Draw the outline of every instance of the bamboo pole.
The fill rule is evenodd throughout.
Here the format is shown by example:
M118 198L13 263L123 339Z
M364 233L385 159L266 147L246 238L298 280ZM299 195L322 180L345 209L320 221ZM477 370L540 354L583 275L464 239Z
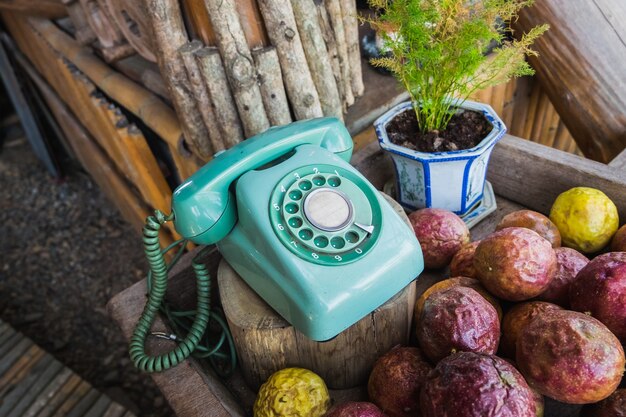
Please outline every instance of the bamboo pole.
M158 62L153 50L154 48L153 44L154 35L147 16L144 2L136 0L104 0L110 15L128 42L142 57L151 62Z
M36 18L28 18L29 25L48 42L51 47L74 64L80 70L109 97L138 117L151 129L169 145L171 151L181 178L185 179L199 167L191 154L180 154L178 150L186 148L179 121L173 110L154 94L111 68L92 54L91 50L80 45L72 38L49 21Z
M547 113L549 109L550 103L549 99L545 93L546 92L541 91L539 95L538 102L535 110L535 114L533 122L531 129L531 133L529 134L528 138L539 143L546 145L545 139L542 135L544 124L547 118Z
M116 46L125 41L123 36L113 21L107 10L100 5L97 0L79 0L82 7L88 23L96 35L102 48L108 48Z
M287 124L292 121L288 102L283 82L279 60L275 47L253 48L252 53L259 76L260 85L263 101L270 123L275 126Z
M337 84L334 76L330 58L324 40L317 15L317 10L313 0L291 0L297 25L313 80L318 93L322 110L325 116L333 116L343 120L343 116L342 105Z
M81 45L86 45L93 42L98 38L89 25L83 9L81 5L78 1L72 1L66 5L68 15L75 29L74 36Z
M320 99L309 69L291 5L290 0L258 0L259 5L269 37L277 51L280 62L287 93L295 116L297 120L319 117L323 116Z
M224 149L224 139L218 126L213 104L198 65L195 59L194 53L198 51L203 47L203 43L199 39L185 44L178 49L186 68L188 77L190 81L194 98L208 132L208 136L214 153Z
M257 76L253 61L239 18L234 0L204 0L209 15L219 49L224 62L224 67L235 101L245 134L248 137L264 131L269 128L270 124L264 109L260 89L257 83Z
M244 135L234 99L230 91L227 78L218 49L213 47L206 47L194 52L198 66L213 105L216 110L215 112L218 128L220 129L225 148L230 148L244 139Z
M359 97L363 95L365 87L364 88L361 65L361 57L359 39L358 22L356 0L341 0L340 4L343 17L343 21L347 46L347 52L349 67L351 88L354 96Z
M67 15L67 10L59 1L43 0L0 0L0 10L4 10L38 16L53 19L61 18Z
M344 101L347 107L354 104L355 99L351 84L349 62L347 45L345 35L345 30L343 22L343 17L339 0L324 0L324 4L328 13L329 20L333 32L338 54L338 60L341 72L342 81L345 87L344 92Z
M146 7L152 26L155 38L155 55L157 56L158 64L169 91L171 99L181 124L185 136L194 153L204 160L209 159L212 155L212 150L208 138L208 132L191 93L192 87L187 75L183 61L178 52L179 48L188 41L180 12L180 8L177 0L146 0Z
M343 113L347 111L346 94L351 94L351 87L346 92L346 85L343 80L337 47L328 12L324 6L323 0L314 0L317 9L318 21L330 60L331 65L340 98L342 102Z
M535 123L536 111L541 93L538 84L535 82L532 87L532 89L528 103L526 117L524 123L521 137L528 139L531 137L532 129Z

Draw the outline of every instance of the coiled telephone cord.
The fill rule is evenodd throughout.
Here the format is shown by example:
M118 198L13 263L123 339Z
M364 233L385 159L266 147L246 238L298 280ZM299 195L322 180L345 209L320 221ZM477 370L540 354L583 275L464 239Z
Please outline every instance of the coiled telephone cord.
M143 229L143 239L146 256L149 264L149 270L147 278L148 292L148 300L132 335L129 347L130 358L137 368L145 372L161 372L179 364L193 353L195 357L208 358L214 369L221 377L229 377L236 365L236 354L232 337L226 324L220 315L211 310L210 299L211 279L206 266L197 260L203 253L204 249L191 262L197 282L197 307L195 311L172 311L164 301L167 285L168 271L179 261L188 240L182 238L161 251L158 234L163 224L173 219L173 213L166 216L157 209L154 216L149 216ZM147 336L154 335L178 342L181 329L187 332L186 337L170 352L154 356L149 355L144 351ZM159 310L166 315L176 335L168 335L149 332ZM205 332L210 321L214 322L220 329L220 334L214 345L210 347L209 334ZM180 247L169 266L166 262L163 255L176 246ZM220 352L225 342L227 343L227 353ZM221 366L224 362L228 364L225 368ZM190 319L194 320L189 326Z

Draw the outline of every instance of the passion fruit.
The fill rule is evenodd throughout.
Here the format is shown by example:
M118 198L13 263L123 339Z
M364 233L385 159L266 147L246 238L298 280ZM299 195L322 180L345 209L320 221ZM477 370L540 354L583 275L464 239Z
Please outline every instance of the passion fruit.
M445 279L434 284L425 291L422 294L416 301L415 310L415 323L417 323L421 315L425 301L431 294L453 287L460 286L472 288L490 303L491 303L496 310L500 319L502 318L502 309L498 300L494 297L482 286L478 280L463 276L454 276L456 277Z
M390 417L420 417L419 402L419 392L423 382L432 368L422 355L419 349L412 347L402 347L398 346L379 358L375 363L368 382L368 398Z
M589 313L605 325L620 339L622 343L626 343L626 252L611 252L596 257L585 266L578 274L575 281L570 285L570 303L573 310Z
M500 230L509 227L521 227L531 229L550 242L553 248L561 247L561 236L559 231L555 224L546 216L538 212L530 210L520 210L507 214L496 227L496 230Z
M618 339L599 321L585 314L566 310L556 310L540 316L523 328L517 340L516 349L516 361L520 370L530 385L543 394L561 402L573 404L583 404L596 402L608 397L615 391L621 380L625 364L624 351Z
M457 253L453 257L450 264L450 275L454 277L459 276L474 278L476 278L476 271L473 264L473 260L476 249L480 241L473 242L470 242L463 244Z
M543 292L549 285L556 271L557 261L555 253L549 242L530 229L515 227L511 227L497 231L481 241L476 250L474 258L474 265L481 284L495 296L511 301L520 301L532 298Z
M420 404L423 417L536 417L536 404L537 398L520 373L508 362L496 356L471 352L460 352L449 356L441 361L429 375L420 394Z
M514 305L505 315L502 322L502 334L500 342L500 351L504 356L515 359L516 355L516 343L520 333L532 320L547 312L562 309L558 305L546 302L535 301L531 302L526 302Z
M468 228L461 218L452 212L447 210L431 208L425 208L414 212L409 215L409 219L417 238L420 243L424 259L424 263L427 268L440 268L449 264L452 258L462 245L470 241L470 233Z
M476 291L468 287L457 286L432 294L426 300L419 320L417 324L417 338L420 346L424 353L431 361L436 362L457 351L468 351L493 354L497 351L500 335L500 323L496 309Z
M375 404L368 402L349 402L340 404L333 407L326 413L324 417L387 417Z
M589 261L586 257L579 252L573 249L564 247L554 249L557 260L557 268L552 280L546 289L537 298L541 300L557 304L565 308L569 308L569 292L571 283L575 280L577 275L581 269L587 265Z

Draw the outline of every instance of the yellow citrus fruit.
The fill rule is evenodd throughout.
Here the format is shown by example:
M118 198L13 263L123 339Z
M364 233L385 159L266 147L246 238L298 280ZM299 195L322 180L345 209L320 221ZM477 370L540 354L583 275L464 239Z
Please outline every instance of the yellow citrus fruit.
M553 204L550 214L550 219L559 229L564 245L578 250L585 253L592 253L598 251L607 245L613 235L617 230L619 222L617 209L614 203L602 192L594 188L582 187L575 187L559 195Z
M253 407L254 417L281 417L285 416L296 417L320 417L324 415L330 406L329 392L322 378L313 372L302 368L286 368L273 373L261 387Z

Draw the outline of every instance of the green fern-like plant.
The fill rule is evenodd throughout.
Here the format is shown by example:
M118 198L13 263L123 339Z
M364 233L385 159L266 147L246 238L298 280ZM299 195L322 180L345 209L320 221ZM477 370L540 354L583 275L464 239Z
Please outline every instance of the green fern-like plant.
M520 40L506 41L501 22L507 24L516 18L520 9L532 4L534 0L370 0L370 4L377 12L376 18L366 19L382 35L385 49L390 52L387 57L373 59L371 64L389 69L404 86L410 95L421 132L440 131L445 129L457 106L467 99L474 91L508 81L513 77L532 75L534 71L525 60L526 56L538 54L530 48L534 41L548 29L548 25L537 26L521 36ZM484 53L494 40L498 45L488 56ZM451 102L453 96L459 101Z

